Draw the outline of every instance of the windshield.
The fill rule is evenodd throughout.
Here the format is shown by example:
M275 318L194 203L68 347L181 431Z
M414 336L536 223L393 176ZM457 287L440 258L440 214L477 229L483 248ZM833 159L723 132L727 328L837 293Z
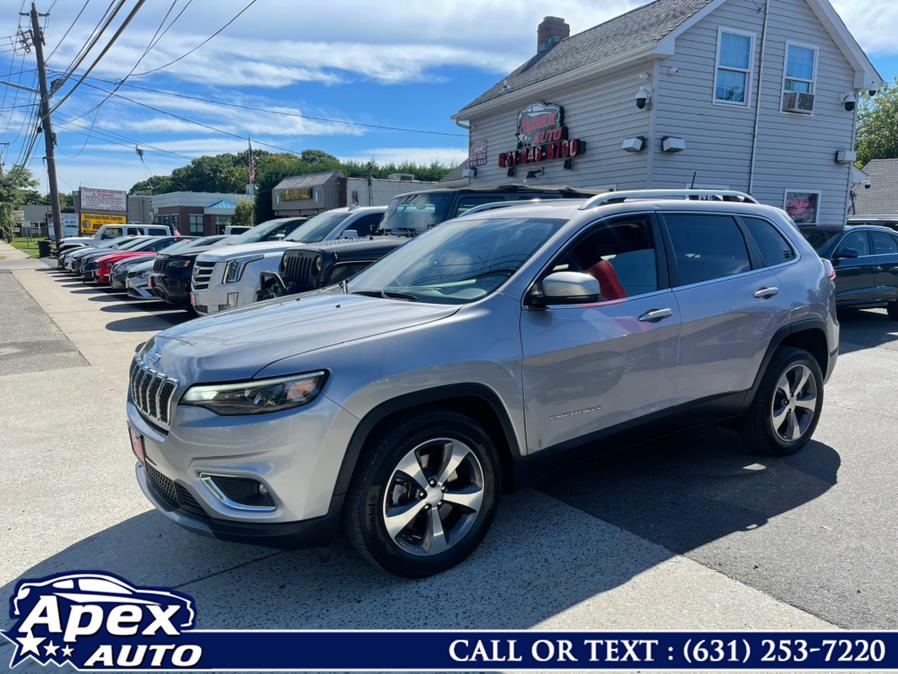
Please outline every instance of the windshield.
M308 243L318 242L323 240L340 225L343 221L349 217L350 212L343 210L337 211L329 211L318 215L310 219L303 224L286 237L286 240L295 242Z
M424 232L430 227L446 220L450 217L449 210L451 206L454 193L450 192L432 192L406 195L397 197L392 200L380 225L381 230L400 232Z
M298 224L302 222L302 219L291 219L289 220L277 219L264 222L236 236L228 242L231 245L237 245L255 243L263 241L270 241L282 239L288 233L294 229Z
M830 230L806 228L801 228L800 231L805 238L814 248L818 253L822 252L832 240L841 234L842 230Z
M562 219L494 218L482 220L461 221L444 225L412 240L355 277L348 285L348 291L352 293L447 304L461 304L476 301L493 292L522 266L537 249L565 223Z
M124 237L113 240L109 246L97 246L103 248L113 248L123 250L129 250L146 241L146 237Z
M202 239L180 237L171 242L169 245L159 250L159 252L169 254L178 252L189 249L197 244Z

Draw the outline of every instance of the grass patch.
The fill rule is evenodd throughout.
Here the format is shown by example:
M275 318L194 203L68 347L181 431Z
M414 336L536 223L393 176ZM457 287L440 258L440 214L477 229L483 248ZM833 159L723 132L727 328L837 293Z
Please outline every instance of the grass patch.
M33 258L38 258L39 254L38 249L38 239L36 238L27 239L27 238L18 237L13 239L12 246L20 250Z

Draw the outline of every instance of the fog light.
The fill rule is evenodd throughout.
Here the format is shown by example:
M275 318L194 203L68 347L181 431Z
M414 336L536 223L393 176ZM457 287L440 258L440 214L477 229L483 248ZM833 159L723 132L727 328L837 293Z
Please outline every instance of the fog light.
M267 487L260 482L252 478L201 473L199 477L202 483L207 487L214 497L230 508L241 510L272 511L276 507Z
M236 293L227 293L227 306L232 308L237 306L239 293L235 292Z

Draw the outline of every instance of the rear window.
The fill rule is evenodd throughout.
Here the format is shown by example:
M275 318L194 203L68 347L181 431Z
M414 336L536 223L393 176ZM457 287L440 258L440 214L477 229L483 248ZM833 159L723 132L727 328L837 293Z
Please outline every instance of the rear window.
M381 223L381 229L388 231L422 233L430 227L445 221L451 217L450 210L455 194L451 192L433 192L413 194L396 197L390 202L387 212Z
M792 247L780 232L769 222L760 218L742 217L744 222L761 253L766 266L774 266L785 262L794 259L796 255Z

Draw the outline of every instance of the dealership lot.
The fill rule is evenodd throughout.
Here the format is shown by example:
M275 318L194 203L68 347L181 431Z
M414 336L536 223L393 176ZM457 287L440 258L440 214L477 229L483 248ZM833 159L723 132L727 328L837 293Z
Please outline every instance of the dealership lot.
M840 362L826 391L825 410L813 444L797 456L776 460L748 453L734 433L716 427L655 443L551 477L539 490L526 490L505 499L496 526L471 560L440 576L413 582L388 576L363 562L344 542L337 543L326 563L314 551L286 552L220 543L184 533L152 510L134 482L124 411L128 365L137 344L188 315L156 304L130 304L2 246L0 253L0 395L10 412L0 431L0 504L8 544L0 547L0 585L7 596L15 579L74 569L102 569L122 574L140 584L175 586L197 597L201 627L362 627L749 628L898 628L898 591L893 582L898 559L894 497L898 483L893 467L898 394L889 374L898 371L898 326L878 310L844 315Z

